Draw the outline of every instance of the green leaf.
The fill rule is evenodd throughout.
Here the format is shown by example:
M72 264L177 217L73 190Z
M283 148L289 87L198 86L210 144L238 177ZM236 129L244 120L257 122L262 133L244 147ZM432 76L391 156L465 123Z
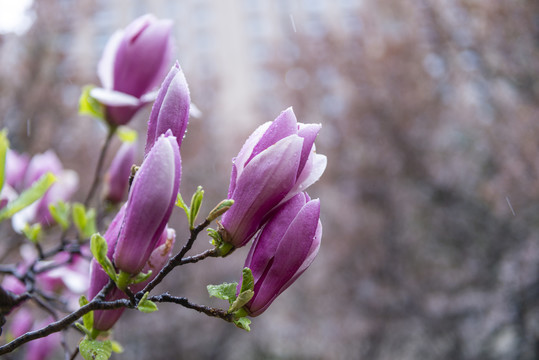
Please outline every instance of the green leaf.
M177 198L175 205L183 209L185 212L188 219L189 221L190 217L190 210L186 203L184 201L180 193L178 193Z
M74 223L78 230L82 238L88 238L96 232L96 214L95 209L91 209L87 210L83 204L79 203L73 203L73 219Z
M204 194L204 191L201 186L198 186L197 189L193 195L191 200L190 211L189 218L188 216L190 229L193 229L197 217L200 209Z
M234 203L234 200L230 199L225 199L220 202L209 214L206 220L211 222L221 215L225 213Z
M248 303L254 295L254 291L252 290L247 290L242 292L241 292L236 299L231 305L228 311L229 313L233 313L241 309L244 305Z
M93 311L90 311L82 316L84 327L89 331L93 330L93 326L94 320ZM81 295L79 299L79 305L82 307L88 304L89 302L85 296Z
M117 130L116 134L121 141L127 143L132 143L136 141L138 137L138 135L137 131L126 126L119 126Z
M42 197L49 188L56 180L55 176L52 173L48 172L41 176L38 180L34 182L30 188L21 193L19 197L6 205L0 212L0 221L4 220L12 216L19 211L25 208Z
M57 203L53 203L49 204L49 210L54 220L61 226L64 231L69 227L70 222L69 218L70 212L70 207L69 203L66 203L62 201L58 201Z
M248 267L245 267L242 271L242 285L240 293L241 293L248 290L254 290L254 278L251 271Z
M5 179L6 156L7 152L9 148L9 141L7 137L7 130L5 129L1 131L0 132L0 192L2 191Z
M82 356L86 360L107 360L111 357L112 353L112 344L110 340L102 341L85 338L79 343L79 350Z
M149 292L146 292L141 299L138 304L137 309L142 312L147 313L151 313L157 311L158 311L158 309L155 303L147 299Z
M97 233L91 236L90 247L91 251L97 262L101 265L103 269L116 284L118 281L118 277L114 268L113 264L107 256L108 247L106 241L100 234Z
M79 100L79 114L84 115L88 115L100 119L104 121L105 119L104 110L104 106L94 98L90 94L91 90L96 87L93 85L86 85L83 89L81 96Z
M207 285L207 290L210 296L210 297L214 297L225 300L228 300L231 305L236 299L236 291L238 283L234 282L232 283L223 283L219 285Z
M42 231L42 227L40 223L37 223L32 225L26 224L22 230L23 234L33 243L35 244L39 243L41 237Z
M237 319L235 319L233 320L234 324L238 327L247 331L250 332L250 327L251 321L249 318L245 317L241 317Z
M116 353L123 353L124 351L124 349L120 343L114 340L111 340L112 347L112 351Z

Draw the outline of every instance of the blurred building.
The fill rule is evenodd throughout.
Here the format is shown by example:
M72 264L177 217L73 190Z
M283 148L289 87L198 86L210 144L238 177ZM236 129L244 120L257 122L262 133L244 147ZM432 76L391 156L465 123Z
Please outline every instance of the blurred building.
M152 13L161 18L169 18L175 21L174 32L177 48L177 56L193 89L202 84L211 84L211 88L197 90L202 94L215 97L214 107L219 114L220 121L224 121L236 128L252 128L253 114L260 107L276 115L281 109L273 107L278 96L277 90L283 83L293 87L302 86L309 75L302 71L294 70L284 76L267 70L267 64L285 58L295 61L300 54L295 42L298 35L321 38L329 32L343 35L360 30L361 25L356 15L362 1L357 0L342 0L338 1L320 0L275 1L245 0L212 1L202 0L166 1L134 0L86 0L77 4L78 11L87 11L90 16L82 18L75 28L72 41L67 41L78 71L83 71L88 77L95 76L95 65L109 37L116 29L124 27L135 18L146 13ZM274 91L274 96L266 96Z

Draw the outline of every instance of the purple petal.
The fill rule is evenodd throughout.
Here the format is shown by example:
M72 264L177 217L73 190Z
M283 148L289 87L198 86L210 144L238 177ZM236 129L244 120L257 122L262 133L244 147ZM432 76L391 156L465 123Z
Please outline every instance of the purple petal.
M138 273L143 267L159 239L168 221L174 205L179 186L181 167L179 151L175 137L171 136L162 136L157 141L140 168L135 177L128 197L125 222L120 235L114 256L116 265L120 269L132 274Z
M250 268L254 277L255 283L259 280L268 264L273 259L280 242L290 225L307 201L305 194L302 193L297 195L281 206L274 212L271 219L257 236L246 259L245 266Z
M237 247L242 246L247 242L259 226L264 215L279 203L286 195L294 184L295 178L294 172L297 172L303 139L296 135L292 135L271 146L254 158L245 168L238 180L232 197L236 203L223 215L222 224L229 233L233 244Z
M158 137L170 129L172 133L177 139L179 148L181 146L188 122L189 118L190 99L188 86L184 75L177 61L165 79L160 89L155 102L153 106L148 125L148 132L145 151L146 155L148 153Z
M118 30L113 34L109 40L106 45L102 56L98 64L98 76L102 84L105 89L112 89L114 85L114 80L113 76L114 70L114 65L116 54L124 33L122 30Z
M124 37L119 45L114 65L114 90L116 90L140 97L158 84L167 68L171 51L170 49L171 45L170 36L172 26L172 22L168 20L158 20L149 14L136 20L125 29Z
M296 194L304 191L310 186L319 180L325 169L327 165L327 157L324 155L318 154L312 151L303 170L298 177L294 186L290 191L283 201L283 202L291 198Z
M249 304L253 316L257 316L265 310L277 296L281 293L291 284L290 279L295 276L302 267L303 263L310 258L310 252L317 233L320 211L320 204L319 200L311 200L300 211L290 225L279 244L272 262L266 272L255 285L255 295Z
M298 130L296 117L291 107L281 113L271 124L254 147L250 157L246 162L247 165L255 156L280 140L293 134L297 134Z
M298 175L301 173L309 156L311 154L315 139L319 132L321 128L321 124L301 124L302 123L298 124L298 128L299 127L298 131L298 135L304 139L300 164L298 171Z

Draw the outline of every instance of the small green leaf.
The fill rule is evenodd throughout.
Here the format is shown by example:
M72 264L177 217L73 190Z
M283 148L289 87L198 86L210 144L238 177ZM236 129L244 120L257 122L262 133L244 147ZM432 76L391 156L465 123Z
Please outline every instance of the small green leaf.
M234 200L230 199L225 199L220 202L209 214L206 220L211 222L221 215L225 213L234 203Z
M186 203L184 201L180 193L178 193L177 198L175 205L183 209L185 212L188 219L189 221L190 217L190 210Z
M147 299L149 292L146 292L141 299L138 304L137 309L142 312L147 313L151 313L157 311L158 311L158 309L155 303Z
M111 357L112 353L112 344L110 340L102 341L85 338L79 343L79 350L82 356L86 360L107 360Z
M130 284L137 284L145 281L149 279L152 274L152 271L150 270L146 273L141 272L134 277L130 280Z
M111 340L112 347L112 351L116 353L123 353L124 351L124 349L120 343L114 340Z
M87 330L91 331L92 327L93 329L93 324L94 320L93 311L91 311L82 316L84 326ZM79 304L81 307L87 305L89 302L85 296L81 295L79 299Z
M200 209L204 194L204 191L201 186L198 186L197 189L193 195L191 201L189 218L189 225L192 230L193 228Z
M114 268L113 264L107 256L108 247L106 241L100 234L96 233L97 234L92 235L90 243L90 249L93 255L97 262L101 265L103 269L116 284L118 281L118 277Z
M25 208L42 197L49 188L56 180L55 176L52 173L48 172L41 176L38 180L34 182L30 188L21 193L19 197L6 205L0 212L0 221L4 220L12 216L19 211Z
M8 130L4 129L0 132L0 192L2 191L5 179L6 156L7 152L9 148L9 141L7 137L7 131Z
M236 291L238 284L235 282L231 283L224 283L217 285L207 285L207 290L210 296L210 297L214 297L225 300L228 300L231 305L236 299Z
M57 203L53 203L49 204L49 210L54 220L61 226L64 231L69 227L70 222L69 218L70 212L70 207L69 203L66 203L62 201L58 201Z
M248 290L241 292L236 299L231 305L228 311L229 313L233 313L237 311L243 307L243 306L249 302L254 295L254 291L252 290Z
M88 115L97 118L101 120L105 120L104 111L104 106L94 98L90 94L91 90L96 87L92 85L86 85L83 89L81 96L79 100L79 115Z
M138 135L137 131L126 126L119 126L117 130L116 134L121 141L127 143L132 143L136 141L138 137Z
M26 224L22 230L23 234L33 243L36 244L40 242L42 231L42 227L40 223L37 223L32 225Z
M235 325L238 327L247 331L250 332L250 327L251 321L249 318L245 317L241 317L237 319L235 319L233 320Z
M254 289L254 278L251 271L248 267L245 267L242 271L242 285L240 293L242 293L245 291Z

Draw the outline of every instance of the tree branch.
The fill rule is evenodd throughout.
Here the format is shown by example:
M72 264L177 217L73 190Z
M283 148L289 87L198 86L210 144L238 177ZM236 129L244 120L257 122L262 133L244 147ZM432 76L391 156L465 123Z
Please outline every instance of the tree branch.
M171 258L168 262L159 273L152 281L148 283L142 291L137 294L137 297L141 297L144 293L149 292L163 280L165 276L173 270L177 266L182 265L182 260L186 253L190 250L194 243L199 233L210 224L210 221L206 220L200 224L196 227L192 229L191 228L190 237L187 242L183 247L178 254Z
M224 310L196 304L189 302L188 298L171 296L168 292L160 295L150 297L149 300L156 302L162 303L166 302L178 304L190 309L192 309L205 314L211 317L215 317L220 318L228 322L233 322L233 315Z

